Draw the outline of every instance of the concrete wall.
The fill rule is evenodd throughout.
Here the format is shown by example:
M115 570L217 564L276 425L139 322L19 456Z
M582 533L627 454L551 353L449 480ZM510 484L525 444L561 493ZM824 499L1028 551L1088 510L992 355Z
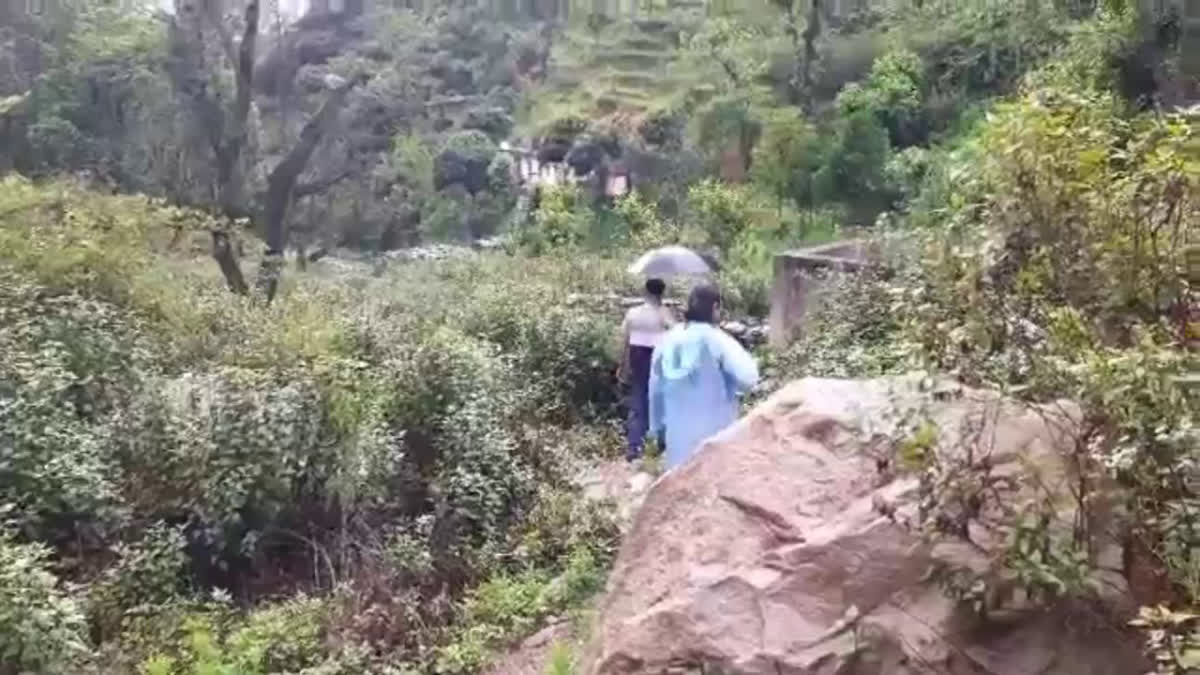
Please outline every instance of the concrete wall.
M865 240L851 239L811 248L783 252L775 256L769 327L770 345L782 349L803 331L804 318L822 301L822 290L831 274L855 273L878 260L878 252Z

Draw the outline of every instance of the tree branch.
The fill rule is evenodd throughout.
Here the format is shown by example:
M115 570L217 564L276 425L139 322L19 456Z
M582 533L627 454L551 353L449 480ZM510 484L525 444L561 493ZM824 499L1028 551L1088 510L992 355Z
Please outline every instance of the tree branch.
M237 95L235 107L235 116L244 122L248 115L253 93L253 77L259 19L259 0L249 0L245 12L245 27L236 65L237 79Z
M221 45L226 57L229 61L231 67L236 67L239 61L238 52L232 34L225 25L221 16L208 12L206 16L216 31Z
M319 110L305 125L297 142L269 174L265 208L267 250L261 264L257 285L269 301L273 298L277 285L287 238L286 220L288 211L295 197L298 178L306 168L314 152L336 119L351 90L367 79L364 74L349 79L332 91Z
M210 233L212 241L212 255L217 262L225 278L228 288L234 293L240 295L247 295L248 287L233 250L228 233L218 230L212 230Z
M294 199L298 200L303 198L312 196L323 192L356 174L356 170L352 168L348 168L331 176L303 183L297 184L293 191Z

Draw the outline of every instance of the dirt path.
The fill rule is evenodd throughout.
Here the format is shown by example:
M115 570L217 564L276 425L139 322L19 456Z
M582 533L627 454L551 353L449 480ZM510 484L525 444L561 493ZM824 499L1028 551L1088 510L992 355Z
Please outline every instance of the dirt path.
M557 620L525 640L517 647L511 650L494 662L490 667L483 671L483 675L545 675L556 645L570 643L574 640L571 622L564 620Z
M633 465L621 460L588 463L580 468L578 485L586 498L599 501L609 499L615 501L623 532L631 525L633 517L655 479L654 475L642 471L639 465ZM555 649L559 644L576 647L580 636L575 635L577 627L565 617L554 617L538 631L498 658L484 671L482 675L545 675Z

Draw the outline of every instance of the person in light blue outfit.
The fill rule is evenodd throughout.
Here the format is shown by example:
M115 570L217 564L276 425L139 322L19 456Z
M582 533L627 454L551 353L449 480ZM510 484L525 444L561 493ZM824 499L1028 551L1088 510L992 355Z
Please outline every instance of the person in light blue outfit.
M704 441L736 421L739 409L738 394L757 385L759 374L755 360L735 339L716 325L719 314L720 296L716 287L704 285L693 290L689 298L684 324L675 326L661 339L652 356L649 386L650 431L665 439L666 468L673 469L684 463Z

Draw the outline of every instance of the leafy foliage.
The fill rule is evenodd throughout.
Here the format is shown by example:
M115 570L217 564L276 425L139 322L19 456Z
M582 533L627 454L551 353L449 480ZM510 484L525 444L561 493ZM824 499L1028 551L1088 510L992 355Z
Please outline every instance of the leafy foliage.
M828 159L815 176L815 190L821 201L841 200L854 205L858 213L873 214L890 204L890 191L884 170L892 151L887 133L872 113L860 111L840 120L827 155Z
M863 111L873 114L888 131L892 145L898 147L906 147L922 140L927 132L923 124L924 75L922 62L917 55L909 51L894 51L886 54L876 60L867 79L863 84L851 83L839 94L837 103L842 115L849 117Z
M576 512L567 489L573 445L595 447L584 425L605 424L614 413L610 319L567 307L565 295L600 284L629 283L604 261L479 259L411 266L366 284L331 287L319 280L290 289L271 307L228 299L213 271L156 252L148 225L192 216L133 198L105 197L63 183L40 187L9 179L0 194L6 214L3 261L4 365L0 373L0 414L4 415L5 500L16 504L11 515L26 535L55 544L72 561L64 571L89 585L84 606L95 635L150 660L164 639L192 645L155 662L175 674L208 662L255 673L318 664L330 653L314 637L295 643L304 653L289 655L286 636L325 634L333 610L319 609L320 622L276 628L266 614L192 630L180 618L176 637L136 639L149 617L169 616L197 588L254 586L256 595L292 589L304 578L319 592L347 585L354 603L371 597L373 587L403 588L420 631L374 623L370 611L346 630L351 644L391 629L410 636L414 649L396 658L426 658L415 643L437 642L444 624L456 618L429 601L448 585L452 594L494 573L503 574L518 541L539 542L520 556L544 570L585 547L605 561L612 530L599 513ZM555 486L566 521L552 516L538 486ZM207 622L224 615L204 608L185 612ZM272 581L255 570L288 569Z
M260 64L245 146L247 221L230 222L142 197L102 195L51 175L78 171L87 182L214 210L216 167L167 76L179 66L160 21L144 12L85 6L29 24L29 37L0 39L0 107L3 162L45 182L0 181L0 490L16 534L0 543L0 639L6 667L62 673L87 656L103 673L472 673L523 633L598 592L617 536L607 506L580 500L571 482L579 456L604 456L618 446L611 317L578 299L602 291L635 292L623 264L648 247L677 242L716 254L727 308L763 316L776 251L833 237L846 222L913 224L898 271L835 279L798 343L765 357L772 380L804 375L864 376L923 366L1036 401L1068 395L1084 405L1090 425L1076 452L1087 477L1121 483L1138 540L1173 583L1165 605L1140 619L1164 673L1191 667L1200 578L1193 542L1196 395L1177 381L1195 368L1195 282L1187 252L1198 235L1195 117L1137 115L1110 91L1127 89L1143 51L1134 14L1108 2L1097 14L1054 4L970 2L883 8L807 27L800 3L757 3L708 21L684 7L660 22L600 21L565 28L488 20L476 8L438 6L427 14L379 7L356 20L338 14L280 26ZM273 306L227 295L214 271L194 260L214 231L258 254L244 226L261 220L266 171L284 156L339 76L372 74L349 98L289 199L290 245L384 250L425 241L481 238L512 222L510 254L397 264L368 276L342 259L287 280ZM1046 527L1047 506L1033 502L1015 510L996 570L1044 602L1088 591L1087 534ZM897 447L903 465L923 475L929 536L958 536L990 474L937 458L938 432L916 420ZM616 200L573 186L515 186L513 161L499 144L515 129L574 168L629 168L636 190ZM985 609L996 580L966 573L946 580L955 596ZM201 79L221 90L236 77L213 39ZM12 51L32 39L46 58L31 68ZM989 105L1025 82L1019 97ZM553 667L572 669L568 652Z
M785 201L792 200L798 207L809 208L815 203L814 184L815 174L823 162L823 149L815 130L810 123L795 111L784 109L769 118L762 136L754 151L752 174L758 183L768 189L778 200L781 210Z
M22 544L15 542L8 533L0 541L0 658L6 667L35 672L62 672L81 663L88 653L85 619L80 609L60 581L50 570L50 549L40 544Z
M1198 367L1187 327L1195 313L1194 276L1188 258L1199 221L1195 196L1200 175L1193 114L1137 115L1113 95L1112 54L1127 49L1119 19L1106 15L1090 30L1081 32L1064 57L1031 76L1020 96L996 106L951 152L935 151L920 158L925 179L909 221L931 228L880 242L901 262L891 275L836 279L799 342L771 361L771 373L861 375L924 368L1033 402L1070 398L1082 404L1082 423L1071 460L1080 473L1080 492L1068 500L1039 488L1022 500L995 497L1012 492L978 455L955 464L938 453L939 430L917 415L897 440L897 461L922 478L922 527L932 537L970 537L970 524L985 513L1000 514L1005 543L988 574L958 569L942 578L950 594L984 614L1016 587L1032 602L1049 604L1094 593L1095 541L1106 534L1090 529L1111 497L1119 494L1130 558L1170 581L1153 596L1168 604L1145 608L1135 624L1144 629L1159 672L1184 672L1192 667L1196 594L1192 523L1197 396L1187 377Z

